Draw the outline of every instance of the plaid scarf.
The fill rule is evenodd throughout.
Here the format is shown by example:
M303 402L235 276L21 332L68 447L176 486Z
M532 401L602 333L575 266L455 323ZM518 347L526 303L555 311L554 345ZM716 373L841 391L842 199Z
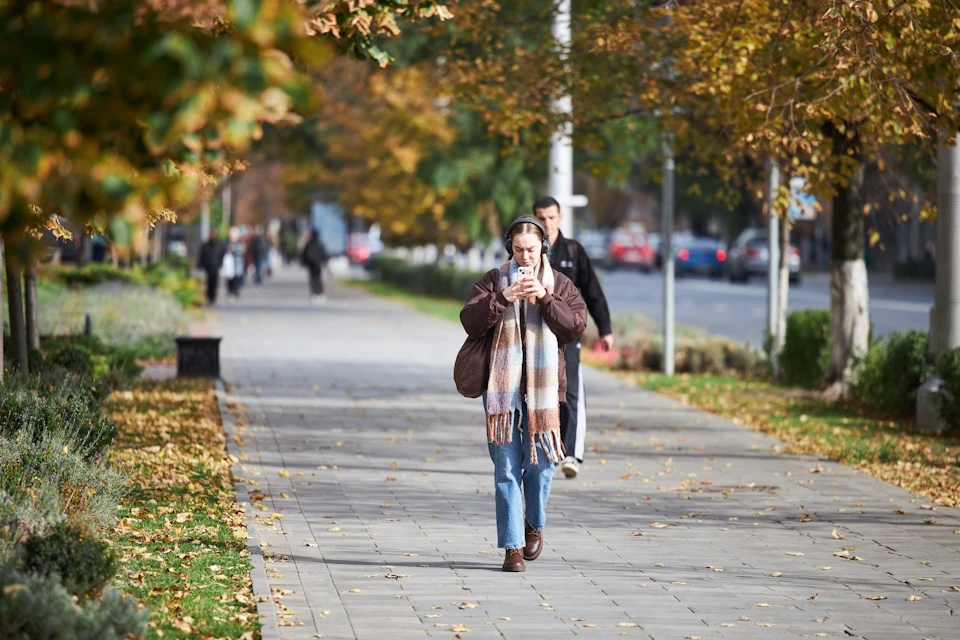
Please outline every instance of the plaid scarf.
M512 442L512 419L514 412L521 408L521 393L525 395L528 423L529 460L536 464L538 460L536 445L538 439L551 462L559 462L563 448L560 433L559 411L558 344L556 336L546 324L537 305L518 300L508 305L495 331L491 345L490 372L487 389L486 404L488 441L495 444ZM500 267L498 289L505 289L518 279L517 264L511 260ZM554 290L554 274L546 259L541 261L540 281L549 294ZM521 304L525 304L525 331L521 340L520 315ZM520 386L525 350L526 388L521 392Z

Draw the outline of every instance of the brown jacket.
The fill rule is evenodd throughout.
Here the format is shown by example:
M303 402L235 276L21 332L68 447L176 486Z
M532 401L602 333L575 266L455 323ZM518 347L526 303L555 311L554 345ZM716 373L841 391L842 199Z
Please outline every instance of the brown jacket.
M587 310L586 305L575 285L564 275L554 270L555 285L553 294L548 293L537 302L546 323L556 336L559 344L558 376L560 402L564 402L567 383L564 362L564 347L578 339L586 328ZM475 284L467 301L460 314L461 323L469 336L477 339L487 337L489 342L492 331L500 320L508 303L498 287L499 269L491 269Z

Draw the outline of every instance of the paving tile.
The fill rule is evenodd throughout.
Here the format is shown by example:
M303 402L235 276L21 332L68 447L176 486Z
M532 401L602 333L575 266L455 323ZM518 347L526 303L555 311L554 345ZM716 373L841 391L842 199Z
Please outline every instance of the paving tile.
M893 638L958 638L951 614L960 604L960 535L960 510L936 507L937 526L924 525L926 500L830 461L771 453L776 440L587 369L588 457L577 480L555 477L543 555L522 574L503 574L496 539L491 471L479 401L459 398L450 379L453 359L464 337L460 326L339 286L332 286L326 306L308 305L301 272L282 270L264 289L244 291L241 300L217 308L216 332L222 336L223 401L231 407L226 424L243 417L230 446L241 459L234 474L265 494L264 507L283 516L273 527L252 527L264 552L286 556L284 563L268 557L266 584L295 591L284 600L301 626L278 626L280 638L450 637L453 625L467 624L470 638L596 637L765 639L829 633L830 637ZM845 560L832 553L850 545L862 561ZM889 600L865 600L870 595L887 595ZM834 540L834 527L847 538Z

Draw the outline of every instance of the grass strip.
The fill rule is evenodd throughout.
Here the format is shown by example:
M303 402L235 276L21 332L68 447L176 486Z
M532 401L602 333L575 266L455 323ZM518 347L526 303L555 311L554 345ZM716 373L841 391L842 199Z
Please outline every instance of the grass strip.
M811 453L843 463L913 492L926 496L939 505L960 507L960 436L948 434L933 434L911 431L908 425L870 415L853 406L825 401L817 392L777 386L767 382L742 380L732 377L701 375L682 375L670 377L654 373L633 373L627 375L643 387L781 439L786 443L785 453Z
M191 638L249 640L258 635L259 626L251 584L243 511L235 500L230 467L214 386L210 381L142 381L130 390L115 392L110 399L110 416L119 432L110 456L112 464L128 476L127 493L118 510L119 520L110 538L121 558L120 587L143 603L152 613L148 638Z

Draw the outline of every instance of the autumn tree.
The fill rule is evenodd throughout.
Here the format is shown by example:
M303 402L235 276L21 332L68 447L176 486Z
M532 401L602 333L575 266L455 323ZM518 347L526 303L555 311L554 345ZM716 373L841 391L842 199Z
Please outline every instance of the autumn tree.
M826 381L837 396L848 392L855 360L866 351L869 332L867 276L864 261L866 201L863 184L866 164L887 150L915 144L932 157L939 134L951 135L960 126L954 105L960 81L960 66L956 54L960 11L942 3L826 2L719 2L706 7L689 3L671 4L650 14L657 24L625 19L619 25L636 24L634 44L662 38L674 53L669 62L669 72L653 76L642 97L673 116L667 124L689 143L697 143L728 167L737 156L771 157L791 174L805 178L810 192L833 199L831 284L832 354ZM703 143L703 130L692 129L703 121L707 131L721 131L724 148Z
M910 145L929 159L939 136L950 138L958 128L956 103L960 72L957 55L960 15L953 3L893 2L884 0L804 1L721 0L713 3L612 1L573 3L573 42L564 66L548 37L553 8L548 1L523 0L508 7L476 2L468 14L477 28L463 27L451 65L456 71L459 95L479 109L491 129L505 135L554 130L562 116L548 107L559 92L568 92L574 100L574 132L587 132L598 124L637 114L656 115L662 130L670 133L679 151L713 165L723 180L735 185L745 179L740 168L774 160L790 174L805 178L810 192L833 202L831 289L833 351L827 381L840 396L848 391L854 360L866 350L869 327L867 281L864 263L864 165L882 152ZM490 54L472 61L479 47ZM500 20L509 27L498 31L492 27Z
M285 178L294 196L300 193L309 198L313 191L320 189L335 193L340 203L353 215L380 224L384 237L400 245L433 241L446 229L443 217L446 193L432 185L419 171L419 162L437 145L449 144L455 135L432 89L428 72L416 67L381 70L347 59L339 59L319 77L320 108L311 118L295 130L284 132L281 154L285 161Z
M262 132L263 124L289 121L309 103L311 81L305 71L327 59L325 42L338 44L359 56L371 55L383 61L374 37L396 31L397 22L443 13L442 5L425 1L345 0L308 4L279 0L216 2L107 0L103 2L47 1L8 2L0 5L0 107L0 231L5 245L8 275L19 282L18 270L34 256L31 232L47 226L64 235L53 214L69 219L74 228L102 230L118 238L122 228L147 226L191 202L211 182L235 168L237 159ZM23 369L27 360L19 349L15 360ZM23 344L22 336L14 336L14 344Z

